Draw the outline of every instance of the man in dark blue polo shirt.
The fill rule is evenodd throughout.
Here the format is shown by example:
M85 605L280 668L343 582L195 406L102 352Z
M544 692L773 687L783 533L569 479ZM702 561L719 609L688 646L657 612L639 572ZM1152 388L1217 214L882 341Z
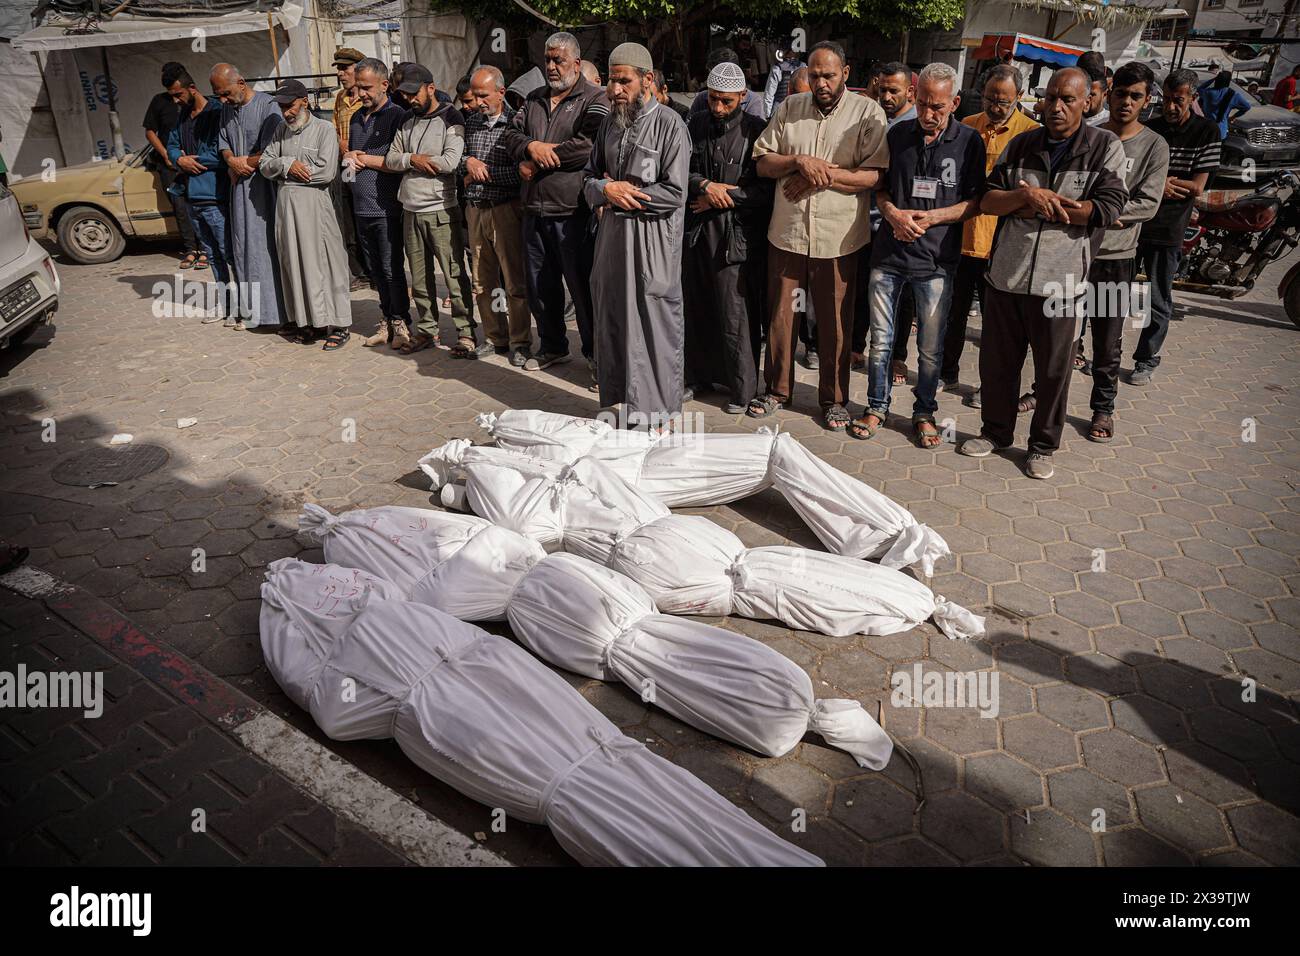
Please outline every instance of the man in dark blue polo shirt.
M409 344L410 306L403 250L403 209L397 194L404 173L385 168L385 158L399 127L409 114L389 97L388 69L380 60L366 58L355 65L355 86L363 106L352 115L349 130L348 151L345 155L343 178L351 192L358 239L364 249L364 260L378 293L391 348L397 349Z
M866 413L848 429L855 438L871 438L884 422L890 406L892 387L891 361L898 305L905 286L913 291L918 337L918 374L912 420L919 446L935 448L942 440L933 420L952 280L961 251L961 222L976 215L985 185L985 146L976 131L952 118L959 101L956 72L947 64L933 63L922 69L916 88L916 118L895 124L888 133L890 166L875 199L884 219L873 243L869 293L871 301L870 346L868 364L869 389Z

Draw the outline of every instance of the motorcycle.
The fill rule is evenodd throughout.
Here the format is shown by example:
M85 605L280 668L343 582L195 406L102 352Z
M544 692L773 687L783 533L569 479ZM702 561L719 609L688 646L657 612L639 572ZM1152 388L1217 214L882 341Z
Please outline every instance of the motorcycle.
M1181 259L1173 288L1232 299L1249 293L1266 266L1287 256L1300 242L1300 180L1291 171L1283 171L1272 181L1248 193L1214 191L1197 199L1192 220L1184 234ZM1278 289L1288 317L1300 328L1300 262L1287 272Z

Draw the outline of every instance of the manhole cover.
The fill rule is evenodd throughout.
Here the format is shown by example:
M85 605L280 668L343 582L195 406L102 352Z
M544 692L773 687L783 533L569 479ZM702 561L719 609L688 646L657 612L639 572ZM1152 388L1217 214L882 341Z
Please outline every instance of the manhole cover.
M160 446L145 444L121 446L97 447L71 455L58 463L51 472L54 480L64 484L84 487L103 482L118 483L145 475L158 469L168 461L169 453Z

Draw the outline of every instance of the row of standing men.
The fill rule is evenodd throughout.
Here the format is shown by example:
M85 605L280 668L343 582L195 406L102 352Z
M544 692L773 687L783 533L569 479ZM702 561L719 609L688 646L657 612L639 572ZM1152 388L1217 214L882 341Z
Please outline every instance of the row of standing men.
M900 99L877 74L881 102L847 92L848 67L836 43L818 44L767 123L751 108L742 72L726 58L715 64L688 126L668 103L644 46L625 43L611 55L608 91L585 79L577 39L561 32L546 41L545 83L512 109L500 71L484 67L470 76L461 117L418 64L391 78L383 64L340 50L333 150L310 115L304 90L286 82L273 98L250 90L232 67L213 70L212 91L222 104L216 147L231 182L232 258L240 278L259 275L240 219L276 222L261 250L280 262L274 288L292 287L289 316L297 328L325 328L328 348L345 345L350 322L340 237L350 224L379 295L387 326L369 340L417 352L439 338L432 262L448 277L457 356L474 357L494 348L530 371L568 360L564 287L574 306L583 354L596 373L603 406L620 405L651 427L664 427L694 388L721 387L730 393L729 411L763 417L791 400L798 328L814 316L821 369L819 400L826 426L869 439L888 412L896 343L910 334L895 319L905 291L915 303L920 371L912 424L923 447L939 444L932 413L941 373L957 365L970 298L985 282L985 339L998 292L1044 300L1048 261L1080 269L1077 280L1105 267L1104 241L1116 239L1131 263L1142 224L1165 205L1149 191L1169 179L1144 155L1136 180L1124 124L1108 113L1112 131L1085 125L1083 113L1100 110L1097 76L1062 70L1049 88L1044 128L1017 109L1019 73L1005 66L982 81L985 111L956 124L956 77L941 63L927 68ZM1063 418L1062 343L1076 343L1044 318L1020 323L1001 349L981 352L981 378L1015 386L1028 344L1036 353L1030 457L1051 458ZM867 415L852 423L847 412L848 374L866 324L871 330ZM1032 129L1048 146L1044 168L994 169L1012 139ZM341 154L349 213L331 230L323 199ZM1094 439L1113 435L1113 381L1094 388ZM994 447L1011 443L1002 402L985 403L985 432ZM192 128L207 111L192 83L171 89ZM486 341L476 343L463 227ZM238 192L260 180L281 185L275 204ZM403 254L411 269L419 321L410 333ZM859 275L867 277L868 324L853 305ZM287 198L315 186L310 211ZM1094 352L1109 355L1119 343L1099 342L1094 319ZM769 345L760 389L757 365L764 335ZM1031 267L998 271L999 256ZM986 356L1000 363L997 376L982 374ZM1027 305L1012 298L1000 303L1017 314ZM872 248L872 205L881 216Z

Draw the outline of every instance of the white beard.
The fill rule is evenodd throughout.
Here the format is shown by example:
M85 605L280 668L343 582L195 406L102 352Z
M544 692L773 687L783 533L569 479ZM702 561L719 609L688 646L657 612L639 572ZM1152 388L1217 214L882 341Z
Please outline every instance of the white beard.
M288 123L290 129L297 131L301 130L311 119L311 112L305 107L295 115L293 120Z

